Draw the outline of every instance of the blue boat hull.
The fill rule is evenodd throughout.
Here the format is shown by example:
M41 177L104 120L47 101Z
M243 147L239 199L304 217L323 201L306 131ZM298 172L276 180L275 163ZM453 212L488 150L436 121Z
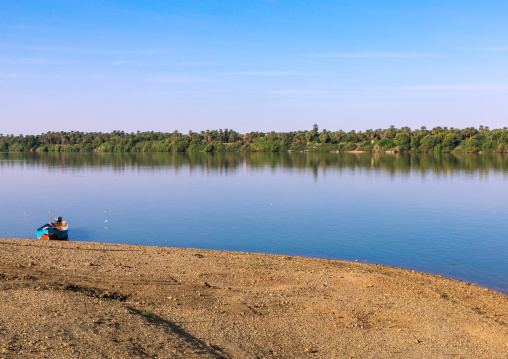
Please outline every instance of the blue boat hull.
M37 229L37 238L43 240L68 240L68 227L54 227L48 224L46 224Z

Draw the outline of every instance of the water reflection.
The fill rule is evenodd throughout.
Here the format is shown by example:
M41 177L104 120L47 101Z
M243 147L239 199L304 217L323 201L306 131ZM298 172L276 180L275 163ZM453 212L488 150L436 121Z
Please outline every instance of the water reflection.
M146 169L152 168L157 169L167 167L177 170L184 168L195 169L217 172L233 172L245 166L251 169L264 168L281 169L294 169L311 170L317 178L320 170L325 172L330 169L338 170L343 169L377 171L392 174L416 173L451 174L458 171L463 172L483 174L508 172L508 156L504 154L399 154L377 153L146 153L136 154L88 153L84 154L66 153L0 153L0 168L29 166L56 169L69 169L80 170L105 167L118 171L135 168Z

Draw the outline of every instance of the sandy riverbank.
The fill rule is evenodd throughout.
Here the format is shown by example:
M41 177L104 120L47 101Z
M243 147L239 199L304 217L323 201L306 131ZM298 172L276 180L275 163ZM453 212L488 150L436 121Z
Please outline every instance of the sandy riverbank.
M0 239L0 358L130 358L134 357L167 358L498 358L508 358L508 296L491 290L438 276L375 265L288 256L79 242L52 242L21 239Z

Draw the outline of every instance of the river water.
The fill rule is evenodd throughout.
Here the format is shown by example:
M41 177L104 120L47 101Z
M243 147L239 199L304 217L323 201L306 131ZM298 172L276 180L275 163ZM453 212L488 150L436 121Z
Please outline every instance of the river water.
M0 237L36 238L36 228L56 216L62 216L70 225L69 240L200 248L286 254L376 263L434 273L479 284L508 294L508 155L458 155L318 153L242 153L192 154L170 153L130 154L0 153Z

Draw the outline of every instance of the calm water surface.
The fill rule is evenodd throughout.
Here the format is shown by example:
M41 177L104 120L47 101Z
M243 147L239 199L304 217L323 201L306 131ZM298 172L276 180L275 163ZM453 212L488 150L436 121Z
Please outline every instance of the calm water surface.
M430 272L481 284L508 294L508 155L460 155L318 154L290 153L270 154L41 154L0 153L0 237L35 238L35 229L58 214L70 223L70 240L201 248L288 254L376 263Z

